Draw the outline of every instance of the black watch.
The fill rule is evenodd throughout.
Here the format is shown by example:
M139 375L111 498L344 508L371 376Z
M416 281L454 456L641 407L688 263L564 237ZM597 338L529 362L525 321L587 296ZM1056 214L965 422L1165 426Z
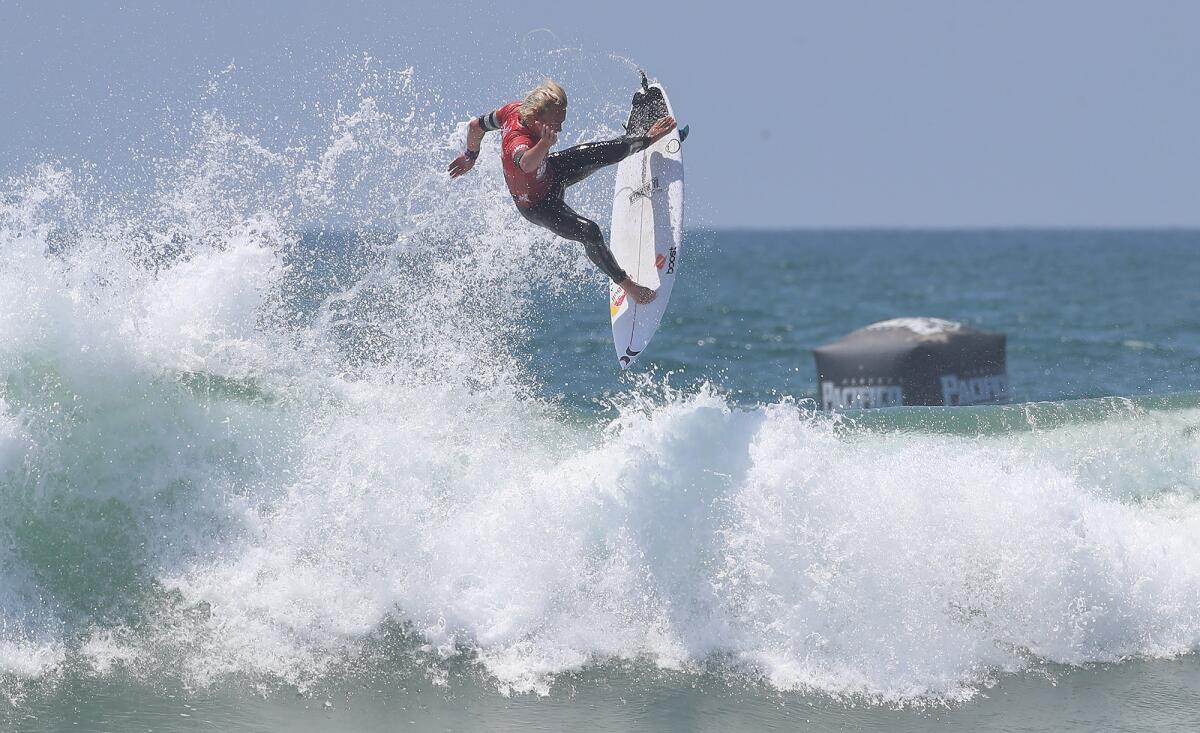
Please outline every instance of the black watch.
M468 148L464 152L465 157L474 162L478 157L480 151L473 151Z

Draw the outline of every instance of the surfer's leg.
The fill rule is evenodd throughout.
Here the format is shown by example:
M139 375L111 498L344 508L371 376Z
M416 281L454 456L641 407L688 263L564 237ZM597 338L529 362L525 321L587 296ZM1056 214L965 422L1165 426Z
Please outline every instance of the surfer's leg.
M517 208L526 219L566 239L582 243L589 259L617 284L628 280L628 275L617 263L606 243L599 226L594 222L576 213L560 197L549 196L532 208Z
M556 185L564 188L579 182L604 167L615 164L632 154L648 147L650 143L650 137L624 137L610 140L585 143L551 154L547 158L548 164L553 167Z

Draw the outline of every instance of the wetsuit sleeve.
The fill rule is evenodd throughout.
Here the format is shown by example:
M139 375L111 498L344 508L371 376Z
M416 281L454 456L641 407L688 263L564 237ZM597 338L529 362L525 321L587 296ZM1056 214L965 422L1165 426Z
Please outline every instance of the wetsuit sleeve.
M478 118L481 129L485 132L489 132L497 130L501 128L502 124L498 118L498 114L501 110L497 110L484 115L482 115Z
M495 131L501 129L508 121L509 115L515 114L521 103L517 102L512 102L506 105L478 118L481 129L485 132Z

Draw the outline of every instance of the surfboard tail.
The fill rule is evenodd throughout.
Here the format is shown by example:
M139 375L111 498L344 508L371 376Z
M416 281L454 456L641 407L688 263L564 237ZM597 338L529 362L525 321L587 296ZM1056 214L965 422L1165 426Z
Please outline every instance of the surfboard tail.
M625 355L620 356L618 360L621 366L622 370L628 369L636 358L642 351L634 351L627 346Z

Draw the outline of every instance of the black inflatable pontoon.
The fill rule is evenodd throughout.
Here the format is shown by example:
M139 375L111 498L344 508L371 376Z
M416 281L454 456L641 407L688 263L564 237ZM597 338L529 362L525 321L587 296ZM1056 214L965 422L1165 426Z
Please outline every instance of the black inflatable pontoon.
M894 319L873 324L816 349L815 354L822 407L829 410L910 405L946 406L1008 402L1009 390L1006 369L1006 335L971 328L952 321L923 317Z

